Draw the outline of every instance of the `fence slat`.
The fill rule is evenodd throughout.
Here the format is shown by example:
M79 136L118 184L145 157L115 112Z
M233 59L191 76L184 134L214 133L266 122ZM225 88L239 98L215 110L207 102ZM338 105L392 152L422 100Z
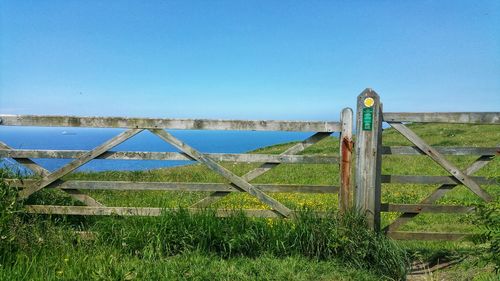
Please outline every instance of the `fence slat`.
M382 183L414 184L453 184L462 185L463 183L459 181L454 177L450 176L432 176L410 175L381 175ZM493 178L480 177L474 176L469 177L478 184L493 185L498 184L500 180Z
M428 204L391 204L385 203L381 205L381 211L386 212L394 212L417 213L428 212L435 213L467 213L475 210L475 207L465 206L440 205Z
M435 123L455 123L478 124L500 124L500 112L439 112L417 113L388 112L383 114L384 122L412 122Z
M208 156L217 161L253 163L260 163L264 162L275 163L304 164L333 164L339 162L339 156L309 155L283 155L261 154L241 154L219 153L204 153ZM86 153L91 152L86 150L43 150L21 149L0 149L0 158L43 158L66 159L80 158ZM94 159L129 160L193 160L184 153L174 152L153 152L131 151L108 151Z
M398 240L440 240L444 241L459 240L471 235L466 233L446 233L438 232L440 233L434 232L417 232L395 231L393 232L387 232L387 235L392 238Z
M27 205L25 210L29 213L44 214L73 215L109 215L132 216L160 216L163 212L174 211L178 211L178 209L150 208L151 207L98 207L76 206L64 206L42 205ZM280 216L270 210L240 210L248 216L276 218ZM239 210L217 210L217 215L222 217L237 213ZM186 209L187 211L194 212L198 212L203 209Z
M77 206L65 206L43 205L26 205L25 209L27 213L61 215L109 215L132 216L159 216L165 212L173 212L180 210L176 208L165 209L167 208L130 207L99 207ZM279 218L282 216L271 210L249 209L242 210L232 209L215 209L216 216L222 217L226 217L237 214L243 213L247 216L265 218ZM183 209L191 213L205 212L205 209L195 208ZM326 212L315 212L316 216L323 217L330 215ZM292 217L294 217L295 212L291 212Z
M434 147L440 154L447 155L500 155L500 147ZM427 155L421 151L418 147L414 146L382 146L382 154L389 155Z
M154 118L138 118L116 117L89 117L67 116L27 115L6 115L2 114L0 117L0 125L9 126L32 126L55 127L83 127L106 128L126 128L159 129L207 130L241 130L264 131L286 131L309 132L340 132L341 126L339 122L307 121L289 121L267 120L220 120L198 119L176 119Z
M67 190L77 189L84 190L145 190L182 191L207 191L212 192L216 191L235 192L243 192L228 183L208 183L174 182L146 182L124 181L96 181L73 180L69 181L65 181L52 187ZM286 192L309 193L337 193L340 188L336 186L324 185L306 185L284 184L255 184L254 186L262 191L273 192ZM26 179L22 180L14 179L4 179L8 184L17 187L22 188L25 186L30 186L35 180Z

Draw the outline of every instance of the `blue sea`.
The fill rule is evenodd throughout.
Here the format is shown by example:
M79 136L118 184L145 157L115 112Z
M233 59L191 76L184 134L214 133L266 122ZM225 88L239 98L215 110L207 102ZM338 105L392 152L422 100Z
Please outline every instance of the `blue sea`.
M115 136L125 130L119 129L39 127L0 127L0 140L11 147L19 149L86 150L92 149ZM209 153L243 153L266 146L293 141L303 140L315 133L294 132L242 131L176 130L169 130L169 132L187 144L202 152ZM95 159L80 167L79 171L130 170L143 170L184 165L194 163L190 161L129 160L117 160ZM148 131L144 131L112 149L114 151L176 152L175 148ZM70 162L72 159L32 159L36 162L47 169L52 171ZM2 165L17 167L15 161L7 159L0 159Z

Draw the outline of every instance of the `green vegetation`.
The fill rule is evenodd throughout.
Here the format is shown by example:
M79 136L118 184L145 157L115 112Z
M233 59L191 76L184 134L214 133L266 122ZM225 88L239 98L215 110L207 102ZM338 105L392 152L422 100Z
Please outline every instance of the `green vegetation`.
M102 280L141 280L148 279L213 280L377 280L381 277L400 280L406 271L406 255L399 249L403 248L413 261L438 262L460 258L463 262L439 273L447 279L495 278L494 263L498 263L498 203L500 192L499 185L482 186L497 199L477 214L420 214L400 229L406 231L464 232L477 233L475 244L469 241L440 242L432 241L400 241L396 244L385 238L365 231L364 222L354 213L343 218L336 216L337 194L275 193L271 195L288 206L303 212L297 221L252 219L239 215L224 219L216 218L211 210L194 216L183 211L166 214L157 218L127 218L37 217L22 215L16 211L19 207L12 198L15 194L9 187L2 185L1 250L3 260L0 269L0 279L25 280L73 280L87 278ZM427 125L413 124L412 129L430 144L440 146L466 146L491 147L500 145L500 126L440 125ZM65 179L191 182L226 182L222 178L201 165L195 165L147 171L121 172L75 173ZM202 192L119 191L91 191L90 195L108 206L143 206L169 208L176 207L186 208L209 194ZM338 168L334 165L312 164L282 164L252 182L259 183L338 185ZM385 155L383 161L383 174L412 175L447 175L446 171L424 156L399 156ZM435 189L437 185L383 184L382 201L394 203L418 203ZM465 187L458 186L438 201L439 204L462 205L479 205L482 201ZM213 207L267 209L255 199L247 194L233 193L214 204ZM56 190L44 190L29 199L27 203L46 204L75 204L67 196ZM303 154L333 155L338 152L338 139L329 138L305 150ZM384 131L384 145L409 145L409 142L391 128ZM497 158L474 175L499 179L500 162ZM254 164L222 163L226 167L240 176L259 165ZM478 156L446 156L449 160L462 169L470 165ZM94 241L83 241L70 230L75 229L96 231L98 235ZM293 144L282 144L257 150L253 153L279 153ZM390 224L400 213L383 213L383 225ZM330 211L331 215L327 220L316 217L310 212L315 210Z
M125 253L146 257L165 257L193 251L216 254L225 258L242 256L257 257L267 254L277 257L303 256L313 260L328 260L337 259L354 268L367 269L380 275L399 279L405 276L407 265L405 253L390 240L381 235L377 235L368 230L363 217L354 211L341 215L332 213L326 218L317 216L307 210L301 211L295 220L250 219L242 213L223 219L217 218L215 212L209 210L199 214L191 214L182 210L175 213L167 214L158 218L129 218L119 221L104 221L97 226L100 238L105 245L114 245L118 248L122 247Z
M475 223L481 231L473 237L473 241L477 244L483 246L482 261L486 263L494 263L496 273L500 273L500 202L490 202L479 207L477 213L477 219Z
M296 220L275 220L251 218L239 213L227 218L217 218L213 210L192 214L184 210L164 213L161 217L112 217L99 219L86 228L96 234L92 241L84 240L73 231L75 224L74 218L56 216L52 217L30 216L14 210L2 213L6 228L1 231L10 238L1 244L3 254L0 258L0 280L76 280L83 279L104 280L215 280L281 280L288 278L299 280L378 280L382 277L390 279L404 279L408 268L406 253L391 240L367 230L363 217L354 211L341 216L332 213L327 217L319 217L307 210L300 211ZM12 190L4 184L2 190ZM15 197L11 196L9 202L15 202Z
M217 256L204 253L191 252L162 259L147 259L129 255L124 255L112 247L90 248L69 248L57 253L44 251L31 255L18 255L16 266L0 270L0 280L7 280L228 280L326 280L381 280L375 274L365 271L348 267L336 261L317 261L298 256L281 258L265 255L258 258L240 257L224 259Z

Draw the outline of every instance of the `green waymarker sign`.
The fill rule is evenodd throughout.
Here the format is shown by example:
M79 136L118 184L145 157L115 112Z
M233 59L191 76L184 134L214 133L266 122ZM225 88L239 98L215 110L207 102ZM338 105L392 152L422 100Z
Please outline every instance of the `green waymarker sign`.
M373 130L372 129L373 119L373 107L365 107L367 108L363 108L362 117L362 130L369 131Z

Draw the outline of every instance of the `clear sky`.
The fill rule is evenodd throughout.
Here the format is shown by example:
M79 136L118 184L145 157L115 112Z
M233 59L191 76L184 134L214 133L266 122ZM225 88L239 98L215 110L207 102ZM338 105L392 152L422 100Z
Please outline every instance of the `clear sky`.
M340 108L355 107L356 97L364 88L371 87L380 94L386 111L500 111L500 1L285 1L218 1L70 1L18 1L2 0L0 6L0 112L4 114L45 114L166 117L171 118L280 119L338 120Z

